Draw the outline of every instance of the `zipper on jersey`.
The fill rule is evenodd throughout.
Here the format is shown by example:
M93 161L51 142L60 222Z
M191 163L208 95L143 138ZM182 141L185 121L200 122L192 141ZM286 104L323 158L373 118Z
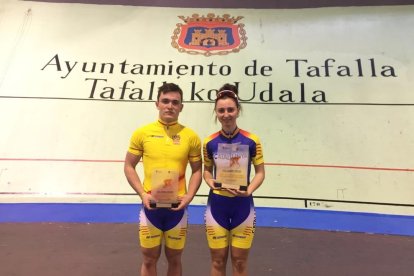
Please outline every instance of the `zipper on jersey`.
M166 138L165 143L167 144L171 144L171 140L172 140L170 137L170 129L169 131L170 126L169 125L165 125Z

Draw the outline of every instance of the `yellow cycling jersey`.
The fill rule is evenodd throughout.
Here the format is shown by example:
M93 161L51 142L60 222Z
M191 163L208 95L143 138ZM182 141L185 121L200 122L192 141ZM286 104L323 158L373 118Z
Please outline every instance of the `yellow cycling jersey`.
M144 178L143 185L145 192L150 192L152 187L151 182L153 172L158 169L168 169L178 172L179 182L179 188L178 195L181 196L185 194L187 190L185 175L186 169L188 162L195 162L201 160L201 141L197 134L192 130L176 122L169 124L164 123L159 120L135 130L130 140L128 152L138 156L142 156L144 171Z

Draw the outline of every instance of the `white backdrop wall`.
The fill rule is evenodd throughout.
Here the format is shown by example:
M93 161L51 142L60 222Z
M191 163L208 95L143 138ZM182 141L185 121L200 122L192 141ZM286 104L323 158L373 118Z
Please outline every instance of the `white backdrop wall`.
M174 82L183 87L185 104L180 120L195 130L202 139L220 128L214 121L211 93L228 81L238 83L244 109L238 125L258 135L263 143L267 175L265 183L255 194L258 206L304 208L413 215L414 211L413 177L414 173L414 82L412 77L414 73L414 6L325 8L289 10L164 8L75 4L56 4L9 0L0 3L0 202L139 202L123 176L123 160L133 129L157 119L154 101L156 89L163 81ZM245 33L245 45L237 51L222 55L191 54L173 47L174 30L186 23L178 16L190 17L194 14L205 16L210 13L220 16L244 17L237 22ZM194 203L205 204L208 188L203 184ZM165 65L167 72L146 71L149 65ZM204 69L190 74L193 66Z

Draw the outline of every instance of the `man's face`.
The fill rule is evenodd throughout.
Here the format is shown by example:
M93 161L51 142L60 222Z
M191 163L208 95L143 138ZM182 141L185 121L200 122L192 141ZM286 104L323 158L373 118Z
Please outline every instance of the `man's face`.
M159 111L159 117L163 122L168 123L174 122L178 120L179 113L183 110L183 105L181 101L181 97L179 92L170 91L172 92L162 93L156 103L157 108Z

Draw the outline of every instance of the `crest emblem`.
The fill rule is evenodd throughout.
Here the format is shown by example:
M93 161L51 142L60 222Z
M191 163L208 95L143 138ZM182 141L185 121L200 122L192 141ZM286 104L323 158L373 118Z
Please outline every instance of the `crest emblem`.
M242 16L232 17L226 13L222 16L215 16L215 14L210 13L205 16L200 16L194 13L191 17L177 16L184 21L184 24L178 23L176 28L172 37L172 46L180 52L184 52L190 54L202 54L206 56L217 55L225 55L231 53L236 53L246 47L246 33L244 29L244 24L236 24L243 18Z
M179 134L174 135L172 136L173 144L179 145L180 143L181 138Z

